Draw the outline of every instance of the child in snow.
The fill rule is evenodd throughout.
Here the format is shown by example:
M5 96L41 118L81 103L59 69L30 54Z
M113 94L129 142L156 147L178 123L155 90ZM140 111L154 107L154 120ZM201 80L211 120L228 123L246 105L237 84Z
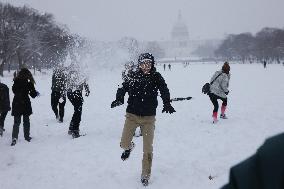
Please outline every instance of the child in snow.
M150 179L153 154L153 142L154 134L156 109L158 104L157 98L159 89L163 101L164 107L162 112L171 113L176 112L170 103L170 94L166 84L161 74L157 72L154 66L155 61L153 55L149 53L142 53L138 59L138 70L133 73L130 80L123 82L122 87L117 90L116 100L111 103L111 108L115 107L124 103L124 97L127 91L129 96L128 101L128 105L126 111L126 118L122 135L120 145L124 150L120 158L124 161L128 158L135 145L132 141L134 132L138 126L141 126L143 139L143 153L142 168L141 181L144 186L148 185L148 180Z
M227 96L229 92L228 87L229 87L230 73L230 67L228 62L225 62L223 65L221 70L220 71L216 71L212 78L211 79L211 83L213 80L213 82L210 86L210 90L209 97L214 107L213 112L213 116L212 114L213 119L213 123L216 123L217 121L219 104L218 106L218 99L222 100L222 102L220 118L225 119L227 119L227 117L225 113L227 105Z
M26 68L22 68L14 79L14 83L12 87L12 90L14 94L14 96L12 104L12 116L14 116L14 122L12 134L12 141L11 146L14 146L16 143L18 138L19 128L21 121L21 116L23 116L24 137L26 141L30 142L32 138L31 136L30 138L30 121L29 117L32 113L32 109L30 100L29 96L33 97L34 98L40 94L36 91L34 86L35 82L31 72Z

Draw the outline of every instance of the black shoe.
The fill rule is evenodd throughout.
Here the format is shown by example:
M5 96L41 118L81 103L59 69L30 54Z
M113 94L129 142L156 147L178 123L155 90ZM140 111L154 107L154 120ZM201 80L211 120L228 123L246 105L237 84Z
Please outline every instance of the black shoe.
M132 150L134 149L135 145L132 141L131 144L131 148L124 151L121 156L121 159L124 161L128 159Z
M72 135L74 131L72 130L68 130L68 135Z
M25 140L29 142L31 141L32 137L26 137Z
M148 186L149 181L147 181L149 180L145 178L141 178L141 182L143 185L144 186Z
M225 115L227 114L220 114L220 118L224 119L228 119L229 118Z
M72 137L75 138L81 137L80 136L79 131L73 131L72 133Z
M17 139L15 138L13 139L12 140L11 146L15 146L16 142L17 144Z
M60 117L58 121L58 122L62 123L63 121L63 117Z

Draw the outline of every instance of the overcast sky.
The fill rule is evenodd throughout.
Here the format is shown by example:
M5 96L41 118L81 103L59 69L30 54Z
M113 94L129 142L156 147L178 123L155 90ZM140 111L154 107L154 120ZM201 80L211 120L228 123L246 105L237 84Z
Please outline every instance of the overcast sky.
M117 40L124 36L131 36L141 40L165 40L170 39L170 32L177 18L179 10L181 10L183 18L189 30L190 39L202 39L223 38L226 34L248 32L254 33L266 26L284 28L284 0L0 0L2 2L8 2L17 6L25 4L42 12L48 12L54 14L57 21L68 26L72 32L95 39L102 40Z

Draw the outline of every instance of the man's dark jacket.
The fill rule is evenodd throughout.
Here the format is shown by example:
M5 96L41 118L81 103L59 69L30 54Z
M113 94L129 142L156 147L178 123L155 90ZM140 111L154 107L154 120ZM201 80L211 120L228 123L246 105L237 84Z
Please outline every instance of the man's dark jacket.
M29 95L33 98L37 97L37 93L34 87L34 84L26 80L18 78L16 78L13 85L12 90L14 93L14 98L12 104L12 116L28 115L28 116L32 114L32 109L30 100Z
M117 90L116 99L123 103L124 101L124 96L127 91L129 97L127 102L128 104L126 112L134 114L140 116L152 116L156 115L156 109L158 105L158 101L157 98L158 94L158 90L159 90L164 104L170 103L170 94L164 79L163 78L160 73L156 72L156 69L153 67L149 74L145 74L140 70L133 72L129 80L123 81L122 87Z
M284 133L270 138L266 140L264 144L258 149L257 153L246 160L235 166L231 168L230 175L230 180L228 184L221 189L284 189Z

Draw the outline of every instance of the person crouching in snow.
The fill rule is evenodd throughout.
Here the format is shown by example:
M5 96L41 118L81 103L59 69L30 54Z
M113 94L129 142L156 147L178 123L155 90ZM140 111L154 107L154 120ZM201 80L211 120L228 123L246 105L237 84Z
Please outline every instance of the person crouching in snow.
M230 67L228 62L225 62L223 65L221 70L215 72L215 73L211 79L211 83L213 80L213 82L210 86L210 90L209 97L214 107L213 112L213 116L212 114L213 119L213 123L215 123L219 120L217 118L218 116L218 109L219 107L217 99L218 101L218 99L222 100L222 102L220 118L225 119L227 119L227 117L225 113L227 105L227 96L229 92L228 87L229 87L230 73Z
M144 186L148 186L148 180L150 179L153 154L153 143L155 123L156 110L158 103L157 97L159 89L164 106L162 112L171 113L169 114L176 112L170 103L170 93L166 83L161 74L157 72L154 66L155 61L153 55L149 53L142 53L138 59L138 70L133 73L130 80L124 81L121 88L118 89L116 95L116 100L111 103L111 108L113 108L124 103L124 97L127 91L129 97L127 102L128 104L126 111L126 118L120 144L124 151L121 156L122 161L127 160L135 145L132 141L134 132L138 126L141 126L143 139L143 153L142 168L141 181Z
M30 121L29 117L32 113L32 108L29 96L33 97L34 98L40 94L36 91L34 86L35 82L31 72L26 68L22 68L14 79L14 83L12 87L12 90L14 94L14 96L12 104L12 116L14 116L14 122L12 134L12 141L11 146L13 146L17 143L19 131L19 127L21 122L21 116L23 116L24 137L26 141L30 142L32 138L30 136Z

